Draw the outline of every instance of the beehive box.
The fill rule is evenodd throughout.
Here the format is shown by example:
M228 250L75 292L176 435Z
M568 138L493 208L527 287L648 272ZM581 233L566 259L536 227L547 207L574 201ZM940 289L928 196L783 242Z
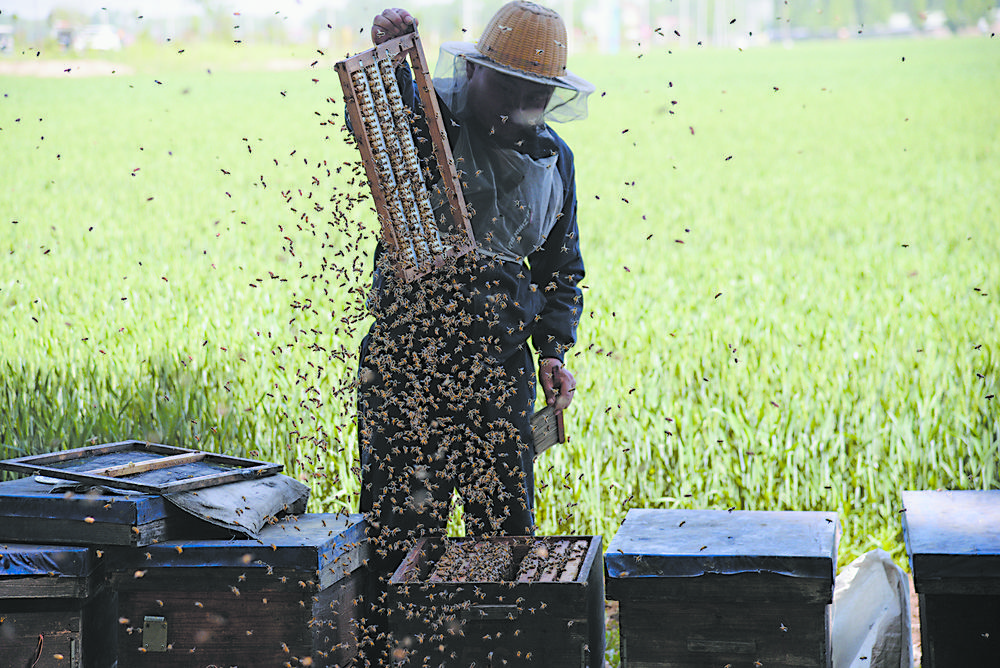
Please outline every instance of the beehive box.
M830 618L837 549L837 519L834 513L631 509L605 554L607 597L618 601L622 666L630 668L665 668L717 666L822 667L830 666Z
M94 548L0 543L0 665L39 668L109 668L115 661L114 613L112 595L103 578L102 560Z
M923 668L942 668L952 666L983 666L1000 664L1000 490L983 491L907 491L902 494L904 509L904 534L915 589L919 599L922 664Z
M362 515L306 514L288 517L262 530L260 542L249 540L171 541L141 548L114 552L111 579L118 595L118 639L120 666L146 667L263 666L345 666L356 655L356 613L363 586L367 546Z
M131 492L116 494L101 492L76 493L52 491L58 482L41 483L32 476L0 483L0 541L10 541L102 547L112 545L143 546L172 538L214 535L221 535L220 530L185 513L161 496Z
M421 538L391 578L388 593L389 627L393 634L394 658L407 661L407 665L491 666L601 667L604 660L604 601L602 540L600 536L562 536L554 537L501 537L474 539Z

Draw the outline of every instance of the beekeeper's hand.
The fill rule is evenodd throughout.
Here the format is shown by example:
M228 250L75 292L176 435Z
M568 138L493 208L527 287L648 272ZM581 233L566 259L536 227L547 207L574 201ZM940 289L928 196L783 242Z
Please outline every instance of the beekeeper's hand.
M557 410L566 409L572 401L576 386L574 377L561 361L555 358L542 358L539 363L539 378L546 400L546 404Z
M373 44L377 45L412 31L416 28L418 21L408 11L398 8L388 8L374 18L371 32Z

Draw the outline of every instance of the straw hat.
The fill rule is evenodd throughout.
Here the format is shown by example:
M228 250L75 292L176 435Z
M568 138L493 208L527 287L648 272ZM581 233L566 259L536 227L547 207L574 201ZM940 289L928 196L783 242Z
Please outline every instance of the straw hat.
M501 7L487 25L481 38L475 45L463 42L451 42L441 45L444 50L468 60L529 81L579 91L593 91L593 85L567 70L567 35L564 22L555 11L527 1L514 0Z

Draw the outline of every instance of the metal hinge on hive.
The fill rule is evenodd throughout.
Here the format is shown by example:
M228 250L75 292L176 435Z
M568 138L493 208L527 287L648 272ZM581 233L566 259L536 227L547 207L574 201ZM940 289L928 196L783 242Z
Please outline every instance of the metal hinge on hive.
M470 213L465 202L426 59L417 32L410 32L338 63L335 67L341 80L346 107L362 157L382 231L382 237L398 275L406 281L411 281L474 249L476 245L470 222ZM433 186L425 178L413 133L412 116L404 105L395 74L396 64L409 59L440 178L432 180ZM430 193L439 188L445 200L435 213Z

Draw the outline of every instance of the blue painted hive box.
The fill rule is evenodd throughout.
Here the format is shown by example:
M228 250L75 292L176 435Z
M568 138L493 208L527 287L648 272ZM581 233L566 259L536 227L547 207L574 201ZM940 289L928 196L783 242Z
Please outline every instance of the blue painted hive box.
M49 544L53 543L102 547L112 545L144 546L155 542L194 534L201 535L212 530L202 522L184 512L159 495L122 491L116 494L104 491L81 492L55 491L59 482L41 483L31 476L0 483L0 540Z
M1000 490L982 491L908 491L901 493L904 507L904 534L915 589L919 597L922 662L924 668L959 666L1000 665Z
M830 665L830 610L836 566L838 522L835 512L793 512L631 509L605 554L607 598L619 601L622 668L667 668L717 666L747 667L826 667Z
M103 560L94 548L0 543L0 665L21 667L108 668L115 660L115 619L111 593L104 579Z
M275 666L346 666L356 656L356 624L369 552L362 515L326 514L290 515L260 531L260 540L174 540L139 548L116 548L109 566L118 601L118 665L134 667Z

